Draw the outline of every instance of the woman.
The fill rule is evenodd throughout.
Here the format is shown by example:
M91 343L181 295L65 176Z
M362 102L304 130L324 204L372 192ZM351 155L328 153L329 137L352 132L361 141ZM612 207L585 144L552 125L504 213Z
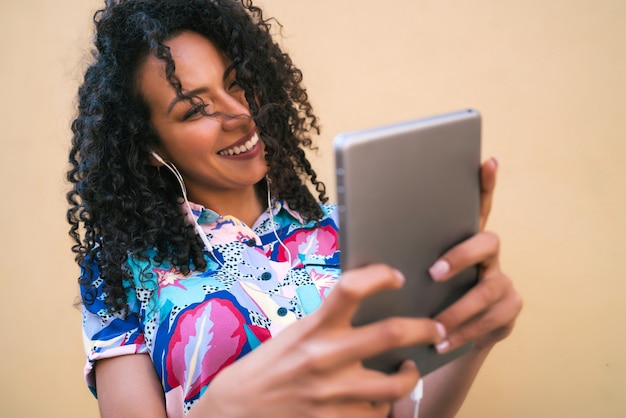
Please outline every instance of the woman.
M81 275L87 382L97 393L101 414L106 417L197 417L357 417L412 416L414 405L409 395L420 377L415 365L407 360L396 374L387 375L363 368L361 360L388 349L411 344L434 344L441 353L476 339L475 350L427 376L420 416L454 416L485 357L496 342L507 336L522 305L509 279L499 269L497 236L483 231L445 254L431 269L434 280L445 280L470 265L481 264L480 284L436 319L393 318L361 328L351 328L350 318L361 300L374 292L402 286L403 274L381 264L340 274L335 206L326 203L325 189L306 158L304 148L313 146L309 135L318 133L318 124L301 82L301 73L271 39L269 23L250 1L218 0L110 0L96 15L96 51L79 92L79 113L73 124L68 218ZM495 181L496 161L491 159L482 166L482 225L487 219ZM307 188L308 181L317 189L317 198Z

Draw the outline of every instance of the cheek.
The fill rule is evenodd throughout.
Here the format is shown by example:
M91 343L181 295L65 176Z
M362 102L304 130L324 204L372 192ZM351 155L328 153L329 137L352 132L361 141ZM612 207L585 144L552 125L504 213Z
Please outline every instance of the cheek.
M235 95L234 94L235 99L243 106L249 111L250 107L247 100L245 96L245 91L242 90ZM255 93L254 97L254 101L255 101L257 106L260 107L260 101L257 95Z
M200 150L211 150L216 145L220 130L219 123L215 120L208 118L201 118L196 121L191 122L165 126L157 130L162 143L165 148L172 151L179 150L193 152Z

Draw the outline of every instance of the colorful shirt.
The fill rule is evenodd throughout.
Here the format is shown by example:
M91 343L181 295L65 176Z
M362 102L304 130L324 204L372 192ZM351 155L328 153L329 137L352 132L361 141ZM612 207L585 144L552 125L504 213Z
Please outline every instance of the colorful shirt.
M92 282L98 290L96 301L83 307L83 330L87 361L85 372L88 384L95 394L93 365L96 360L134 353L149 353L165 392L167 411L170 418L183 416L202 394L219 371L247 353L301 317L316 311L340 275L337 214L335 205L323 205L324 216L318 226L315 222L304 223L299 214L289 209L286 203L277 201L272 209L273 217L266 211L251 228L234 217L220 215L192 203L192 212L207 235L213 249L213 254L205 253L208 264L206 271L193 271L186 276L168 262L155 263L152 252L147 261L131 258L126 266L134 275L128 296L129 313L126 317L109 313L104 302L103 283L96 269Z

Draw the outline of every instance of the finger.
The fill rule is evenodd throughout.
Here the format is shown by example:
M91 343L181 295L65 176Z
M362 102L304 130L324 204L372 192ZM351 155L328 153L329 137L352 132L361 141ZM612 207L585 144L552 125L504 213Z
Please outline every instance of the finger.
M460 326L452 331L446 340L437 347L441 353L452 350L470 341L475 341L488 335L490 340L494 342L498 341L504 338L511 332L514 322L522 308L522 301L521 296L514 290L504 298L498 303L492 306L481 314L464 323Z
M498 161L493 157L481 164L481 169L480 173L481 181L480 209L479 226L480 231L484 230L491 210L496 181L496 174L498 166Z
M349 334L338 335L338 338L331 338L328 343L323 346L316 345L306 353L309 362L309 367L315 371L333 370L347 363L369 358L386 351L396 348L422 344L437 344L446 338L446 331L443 325L428 318L407 318L393 317L351 329Z
M420 376L417 367L413 361L404 361L397 372L392 374L387 374L365 368L361 366L356 367L351 371L350 378L342 379L336 383L331 381L327 387L323 389L321 394L323 400L327 401L352 402L360 402L364 401L378 403L384 403L393 402L402 398L410 393L416 385ZM328 394L323 392L328 390Z
M404 284L405 280L404 276L399 271L381 263L360 268L354 269L344 272L332 291L319 309L319 316L322 321L329 323L343 323L350 322L360 303L363 299L375 293L389 289L398 289Z
M429 272L434 281L444 281L454 276L469 267L480 264L486 267L493 265L497 262L497 256L499 252L500 244L499 239L497 235L489 232L480 232L452 248L439 259L430 267Z
M505 275L498 271L490 277L487 277L481 280L461 298L438 315L435 319L443 324L450 334L463 324L475 317L489 310L501 300L508 291L512 290L512 283ZM486 322L482 324L489 329L489 323Z

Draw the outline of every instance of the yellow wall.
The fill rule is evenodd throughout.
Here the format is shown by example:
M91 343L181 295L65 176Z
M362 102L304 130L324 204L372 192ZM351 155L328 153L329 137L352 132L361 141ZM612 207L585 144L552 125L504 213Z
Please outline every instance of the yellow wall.
M435 1L431 0L264 0L269 14L276 15L284 25L284 44L301 68L323 125L317 168L334 192L331 140L338 132L471 106L483 112L485 156L496 155L501 163L499 186L491 226L503 236L503 267L514 279L527 301L514 335L493 352L459 417L565 418L626 417L626 245L626 47L626 3L622 0ZM76 295L75 270L66 235L64 175L74 97L90 38L90 16L101 1L91 0L0 0L0 167L3 204L0 247L0 315L4 323L0 347L0 417L96 417L96 404L82 383L82 355L79 312L72 306Z

